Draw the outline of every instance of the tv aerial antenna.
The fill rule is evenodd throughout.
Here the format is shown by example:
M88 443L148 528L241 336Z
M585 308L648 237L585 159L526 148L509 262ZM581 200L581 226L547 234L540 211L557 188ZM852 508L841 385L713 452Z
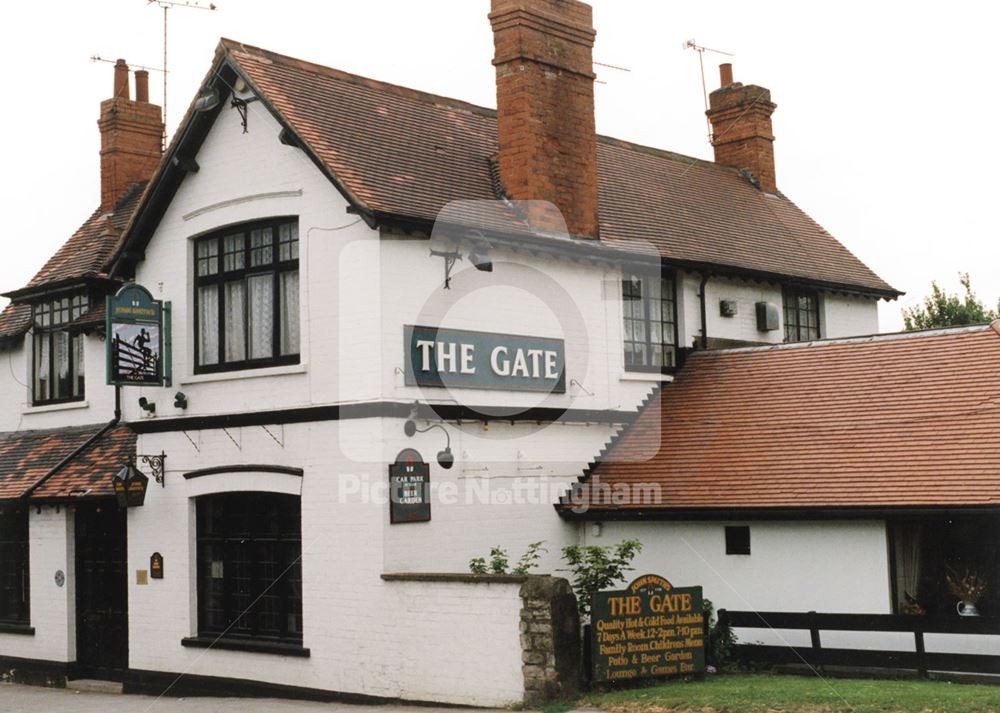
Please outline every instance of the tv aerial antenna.
M197 2L191 2L184 0L147 0L147 5L156 5L163 9L163 121L164 125L163 138L163 148L166 149L167 103L168 55L168 11L173 8L183 8L210 11L217 11L217 7L213 2L203 6Z
M593 65L617 71L626 73L630 73L631 69L621 66L599 62L597 61L592 61ZM598 79L594 79L595 83L602 84L606 85L609 82Z
M712 132L710 120L708 118L707 113L709 109L709 102L703 61L705 52L710 52L730 57L734 56L733 53L698 45L693 37L685 41L682 46L683 49L693 49L698 53L703 93L703 98L706 115L706 124L708 131L708 138L710 144Z

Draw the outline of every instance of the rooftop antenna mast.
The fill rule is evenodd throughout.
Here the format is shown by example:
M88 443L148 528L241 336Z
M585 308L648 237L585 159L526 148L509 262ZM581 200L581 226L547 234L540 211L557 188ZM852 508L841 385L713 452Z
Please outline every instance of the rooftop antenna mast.
M630 73L631 69L624 67L600 62L596 61L591 62L594 66L598 66L622 72L626 73ZM607 82L599 79L594 79L595 83L602 84L607 84Z
M168 45L168 10L172 8L185 8L212 11L217 10L217 6L213 3L202 5L197 2L190 2L182 0L147 0L147 5L155 4L163 9L163 121L164 125L163 140L163 148L166 149L167 114Z
M724 51L710 48L698 45L693 37L682 44L682 49L692 49L698 52L704 103L706 115L706 124L708 131L707 135L710 145L712 136L711 124L707 114L709 108L709 104L704 67L703 59L705 51L731 57L735 54Z

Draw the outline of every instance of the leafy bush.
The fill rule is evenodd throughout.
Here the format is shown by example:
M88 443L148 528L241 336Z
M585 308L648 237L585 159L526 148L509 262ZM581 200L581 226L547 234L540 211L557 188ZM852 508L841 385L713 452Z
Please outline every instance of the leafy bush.
M642 548L641 542L634 539L626 539L613 546L581 545L571 545L563 548L562 555L569 567L565 570L571 573L573 587L582 619L589 619L592 598L595 593L625 580L624 572L633 570L629 565Z
M718 668L722 668L726 664L731 661L737 641L737 636L729 625L723 625L713 621L715 617L714 603L709 599L704 597L703 601L704 611L707 615L709 623L709 629L706 633L706 653L710 663Z
M536 566L543 553L548 551L543 547L544 541L528 544L526 551L522 554L514 568L510 569L508 551L498 545L491 548L488 563L485 557L472 558L469 563L470 572L474 574L495 574L500 575L505 574L524 575Z

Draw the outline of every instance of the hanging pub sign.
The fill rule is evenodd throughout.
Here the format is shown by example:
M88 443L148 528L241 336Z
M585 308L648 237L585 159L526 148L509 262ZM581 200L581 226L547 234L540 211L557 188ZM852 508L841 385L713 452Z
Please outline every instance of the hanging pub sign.
M406 324L404 328L406 357L405 384L410 385L453 388L468 388L553 393L565 393L565 349L563 339L471 331Z
M112 479L114 492L120 508L136 507L143 506L149 478L130 463L119 471Z
M657 575L644 575L635 579L625 590L600 592L593 596L591 614L591 634L593 682L635 681L642 679L703 673L705 669L705 648L704 607L701 587L674 588L665 578Z
M170 385L170 304L157 300L143 287L134 283L124 285L114 296L109 296L106 301L106 322L107 382L113 385Z
M419 452L413 449L405 449L398 454L395 462L389 466L390 524L431 521L429 464L424 462Z

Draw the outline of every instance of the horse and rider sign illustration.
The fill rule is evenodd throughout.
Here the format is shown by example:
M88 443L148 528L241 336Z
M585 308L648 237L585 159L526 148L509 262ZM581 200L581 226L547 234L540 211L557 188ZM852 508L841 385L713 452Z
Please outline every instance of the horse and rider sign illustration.
M170 349L169 328L170 304L154 299L147 289L137 284L131 283L125 285L113 296L107 298L106 308L107 358L107 383L115 385L170 385Z

